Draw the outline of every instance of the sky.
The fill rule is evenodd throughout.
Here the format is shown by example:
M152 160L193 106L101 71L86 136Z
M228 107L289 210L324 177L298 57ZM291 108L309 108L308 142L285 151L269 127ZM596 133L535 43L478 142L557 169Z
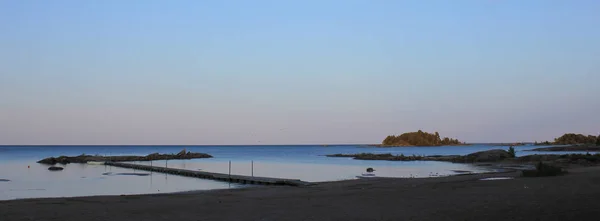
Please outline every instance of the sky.
M469 142L508 142L549 140L568 132L599 135L600 124L600 1L507 0L415 1L380 0L226 1L186 1L130 0L82 1L78 0L34 1L0 0L0 144L326 144L379 143L388 135L420 130L428 131Z

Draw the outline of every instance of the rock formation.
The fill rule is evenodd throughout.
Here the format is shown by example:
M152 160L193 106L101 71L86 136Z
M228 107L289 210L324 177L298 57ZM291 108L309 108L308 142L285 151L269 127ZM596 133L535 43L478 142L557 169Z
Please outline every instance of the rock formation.
M48 170L53 171L61 171L65 168L61 167L52 166L48 168Z
M146 156L101 156L83 155L70 157L68 156L52 157L46 158L37 162L38 163L52 165L57 164L82 163L86 163L90 161L102 162L109 161L115 162L132 161L141 161L164 160L194 159L203 158L212 158L212 156L208 154L202 153L197 153L185 152L185 149L177 154L165 154L153 153Z

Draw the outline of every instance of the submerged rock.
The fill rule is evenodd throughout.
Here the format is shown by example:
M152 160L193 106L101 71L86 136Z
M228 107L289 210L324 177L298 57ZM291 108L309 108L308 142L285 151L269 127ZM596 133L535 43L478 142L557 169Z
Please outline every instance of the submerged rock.
M53 167L49 167L48 170L53 171L61 171L65 168L61 167L51 166Z

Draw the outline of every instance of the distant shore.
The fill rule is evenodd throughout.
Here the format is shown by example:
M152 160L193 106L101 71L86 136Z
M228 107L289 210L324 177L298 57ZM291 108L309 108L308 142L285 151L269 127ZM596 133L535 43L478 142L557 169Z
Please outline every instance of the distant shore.
M600 150L600 146L594 145L574 145L570 146L562 146L548 147L532 149L527 151L563 151L576 152L580 151L584 152L588 151L595 152L599 152Z
M477 152L466 155L434 155L430 156L404 155L393 155L388 153L380 154L367 153L349 154L335 154L325 155L328 157L332 157L351 158L357 160L395 161L442 161L456 163L487 163L532 165L541 162L550 163L561 167L582 166L591 166L600 165L600 153L594 154L564 154L560 155L556 154L539 154L516 157L503 149L494 149L490 150Z
M474 144L470 144L466 143L468 144L456 144L446 145L428 146L410 145L393 145L375 144L371 144L365 146L372 147L383 148L400 147L434 147L451 146L470 146Z

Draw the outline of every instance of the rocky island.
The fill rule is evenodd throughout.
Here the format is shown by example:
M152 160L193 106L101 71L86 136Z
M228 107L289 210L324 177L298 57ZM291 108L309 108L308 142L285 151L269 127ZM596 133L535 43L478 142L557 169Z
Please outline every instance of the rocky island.
M596 152L600 152L600 146L598 145L573 145L569 146L560 146L548 147L532 149L527 151L571 151L575 152L580 151L585 152L589 151Z
M551 142L547 141L538 143L537 141L533 144L536 145L595 145L600 146L600 134L599 136L587 135L571 133L567 133L555 139L554 138L554 142Z
M38 163L50 165L59 164L79 163L96 162L104 162L109 161L113 162L134 161L142 161L165 160L174 160L189 159L208 158L212 158L212 156L208 154L202 153L196 153L188 152L184 149L177 154L162 154L156 153L150 154L146 156L110 156L88 155L83 154L78 156L69 156L51 157L43 159L37 162Z
M495 162L514 157L512 154L505 150L499 149L493 149L495 150L490 150L478 152L462 156L460 155L445 155L423 156L412 155L412 156L399 155L385 154L373 154L369 153L351 154L341 154L325 155L328 157L350 157L357 160L375 160L398 161L442 161L458 163L490 162Z
M339 154L325 155L328 157L346 157L358 160L373 160L396 161L442 161L456 163L491 163L489 162L512 164L535 164L542 162L562 167L579 166L591 166L600 165L600 153L594 154L568 154L556 155L558 154L531 155L516 157L513 152L500 149L483 151L461 156L462 155L445 155L423 156L410 156L386 154L373 154L369 153L349 154Z
M430 133L419 130L416 132L404 133L398 136L394 135L387 136L382 142L381 145L376 145L374 146L383 147L408 146L437 146L460 145L465 145L467 144L456 139L449 138L447 137L441 138L439 132Z

